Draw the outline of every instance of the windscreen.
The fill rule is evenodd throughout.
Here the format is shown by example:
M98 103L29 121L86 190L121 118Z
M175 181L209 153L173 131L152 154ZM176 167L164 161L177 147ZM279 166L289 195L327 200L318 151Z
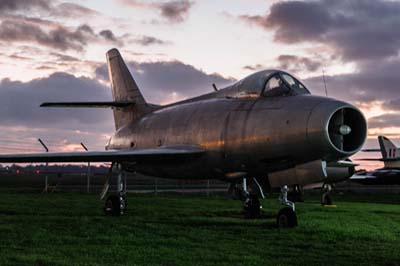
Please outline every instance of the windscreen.
M310 92L296 79L288 74L284 73L277 73L270 78L265 85L263 93L263 96L267 97L278 96L286 96L302 94L310 94Z
M296 93L294 94L309 94L310 92L297 80L293 77L285 73L282 73L281 76L285 82L287 86L289 86L292 91Z

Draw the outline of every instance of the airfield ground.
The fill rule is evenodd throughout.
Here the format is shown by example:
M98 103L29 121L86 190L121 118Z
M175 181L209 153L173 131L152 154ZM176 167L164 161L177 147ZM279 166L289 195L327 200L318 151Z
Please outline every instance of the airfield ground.
M274 227L275 221L274 216L279 206L276 199L263 200L265 218L258 220L245 220L240 216L241 203L218 196L211 197L184 195L129 195L129 212L126 216L118 218L103 216L97 196L74 193L54 193L47 195L30 193L2 192L0 194L0 265L186 265L291 265L400 265L400 195L349 196L340 194L335 197L337 208L322 208L316 195L304 203L297 204L299 226L294 229L280 230Z

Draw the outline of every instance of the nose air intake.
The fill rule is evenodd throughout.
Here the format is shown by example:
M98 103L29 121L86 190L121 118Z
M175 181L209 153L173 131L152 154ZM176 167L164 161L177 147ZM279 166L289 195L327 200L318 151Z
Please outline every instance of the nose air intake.
M341 108L333 113L329 120L328 125L328 133L329 139L332 145L341 152L350 153L356 152L360 149L363 144L366 137L367 126L364 118L360 111L353 108L348 107Z
M355 107L347 103L341 101L337 101L329 99L318 104L312 111L309 117L307 129L307 136L310 147L321 154L324 154L326 160L332 160L349 157L359 151L362 147L365 141L367 134L367 123L362 113Z

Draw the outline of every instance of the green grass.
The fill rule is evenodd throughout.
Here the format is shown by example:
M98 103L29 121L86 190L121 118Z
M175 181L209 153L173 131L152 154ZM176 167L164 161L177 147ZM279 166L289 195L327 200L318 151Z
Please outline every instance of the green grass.
M296 205L300 225L294 229L279 230L274 226L275 220L274 216L279 208L276 199L263 200L265 218L258 220L246 220L240 217L241 203L221 197L211 197L172 195L163 195L156 197L149 195L129 195L129 211L124 217L116 218L103 216L98 196L73 193L56 193L47 195L3 192L0 195L0 265L186 265L275 265L400 265L400 198L388 198L389 203L378 196L380 203L370 203L367 198L335 196L337 208L322 208L316 198Z

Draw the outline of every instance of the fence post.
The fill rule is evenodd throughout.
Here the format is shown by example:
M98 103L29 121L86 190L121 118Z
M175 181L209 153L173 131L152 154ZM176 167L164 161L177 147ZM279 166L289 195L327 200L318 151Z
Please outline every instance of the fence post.
M45 181L45 185L44 192L48 193L48 162L46 162L46 170ZM49 151L49 149L48 148L40 138L38 140L39 142L45 150L47 154Z
M91 166L90 162L88 162L87 169L87 188L86 186L87 193L90 193L90 180L91 170ZM84 150L87 151L88 151L88 148L83 144L85 143L80 142L82 143L80 143Z

